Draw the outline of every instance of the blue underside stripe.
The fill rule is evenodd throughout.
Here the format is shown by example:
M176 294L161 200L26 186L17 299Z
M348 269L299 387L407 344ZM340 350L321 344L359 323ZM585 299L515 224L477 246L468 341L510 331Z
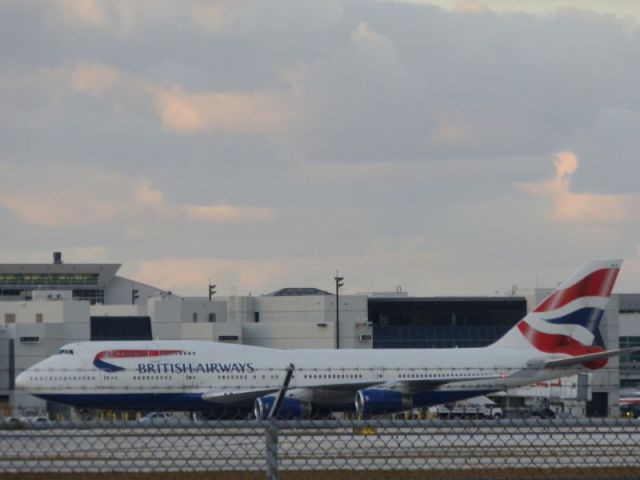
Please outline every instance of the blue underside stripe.
M112 410L151 411L203 411L219 409L228 410L228 407L215 404L201 400L201 394L193 393L168 393L146 394L137 393L135 394L47 394L35 395L40 398L50 402L82 408L90 408ZM237 411L245 410L241 407L235 407Z
M200 393L167 393L147 394L137 393L135 394L46 394L36 395L40 398L50 402L82 408L113 410L148 411L217 411L245 413L251 410L252 402L246 404L233 406L216 404L202 400ZM420 392L413 395L413 407L425 407L453 402L491 393L493 390L463 390L459 391L430 391ZM322 406L314 407L314 410L326 412L335 411L350 411L355 409L355 403L332 406Z

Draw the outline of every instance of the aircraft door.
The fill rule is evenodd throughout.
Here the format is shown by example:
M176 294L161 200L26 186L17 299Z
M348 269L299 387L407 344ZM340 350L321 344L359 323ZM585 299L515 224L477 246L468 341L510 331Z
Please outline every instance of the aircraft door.
M196 381L197 377L193 369L194 365L193 358L190 354L190 352L187 352L187 356L184 359L183 364L184 370L182 374L182 383L184 391L188 391L196 386Z
M148 369L146 383L149 389L149 393L154 397L153 401L155 405L157 394L162 391L162 378L160 366L161 358L158 354L159 346L156 341L147 342L147 353L145 361Z

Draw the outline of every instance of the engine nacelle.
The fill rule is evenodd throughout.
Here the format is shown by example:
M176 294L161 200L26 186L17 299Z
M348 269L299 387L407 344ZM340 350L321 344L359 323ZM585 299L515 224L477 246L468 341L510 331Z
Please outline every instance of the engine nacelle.
M412 399L410 395L395 391L374 389L359 390L356 394L355 403L357 413L365 417L372 415L388 413L393 413L408 410L412 408Z
M312 409L311 404L297 399L284 397L277 418L306 418L311 416ZM276 399L275 395L267 395L256 399L254 406L254 414L257 419L266 419Z

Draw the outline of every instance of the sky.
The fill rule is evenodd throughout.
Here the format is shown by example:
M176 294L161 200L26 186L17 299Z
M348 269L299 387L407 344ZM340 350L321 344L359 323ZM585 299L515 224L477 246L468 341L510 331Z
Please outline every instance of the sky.
M554 286L592 258L626 258L615 291L640 292L640 48L640 3L632 0L437 1L237 0L203 1L131 0L0 0L0 263L50 262L52 251L62 251L64 261L122 263L121 275L184 295L206 295L208 282L216 283L218 294L263 294L285 287L315 287L333 291L336 271L345 277L343 293L402 290L417 296L504 294L515 289Z

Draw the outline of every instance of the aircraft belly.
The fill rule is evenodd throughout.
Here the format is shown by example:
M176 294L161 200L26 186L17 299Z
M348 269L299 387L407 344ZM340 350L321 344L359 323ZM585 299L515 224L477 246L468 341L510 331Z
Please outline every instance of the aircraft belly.
M50 402L81 408L116 410L127 411L206 411L219 409L228 411L229 405L217 405L202 400L200 393L96 393L92 394L46 393L36 394L37 397ZM238 407L237 411L248 409Z

